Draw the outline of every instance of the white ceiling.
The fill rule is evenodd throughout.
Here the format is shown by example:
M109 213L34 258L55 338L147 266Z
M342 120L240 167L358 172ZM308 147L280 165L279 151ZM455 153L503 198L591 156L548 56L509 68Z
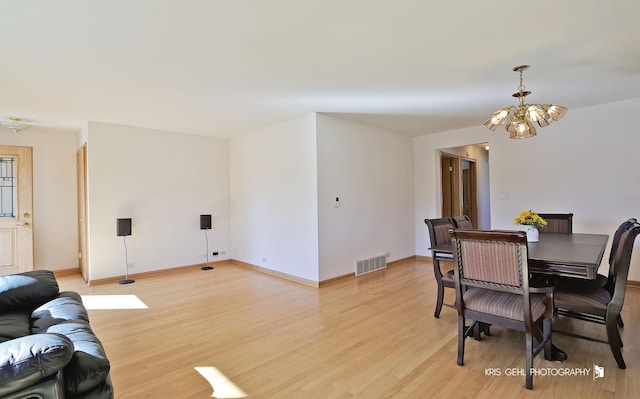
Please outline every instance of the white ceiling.
M571 0L555 1L483 0L93 0L0 0L0 117L18 116L46 126L73 127L90 120L219 137L228 137L283 121L310 112L326 112L414 136L469 126L481 126L490 113L503 106L517 104L511 94L517 91L518 76L511 68L524 63L532 66L523 74L529 102L559 104L572 109L640 96L640 0Z

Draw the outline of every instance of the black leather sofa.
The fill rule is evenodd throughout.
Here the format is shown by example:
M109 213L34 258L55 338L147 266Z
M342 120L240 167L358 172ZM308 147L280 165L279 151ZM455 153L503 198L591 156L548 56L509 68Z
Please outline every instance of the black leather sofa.
M109 399L115 397L109 376L110 365L102 345L91 329L87 312L79 295L72 291L61 292L52 271L40 270L0 277L0 399L57 398Z

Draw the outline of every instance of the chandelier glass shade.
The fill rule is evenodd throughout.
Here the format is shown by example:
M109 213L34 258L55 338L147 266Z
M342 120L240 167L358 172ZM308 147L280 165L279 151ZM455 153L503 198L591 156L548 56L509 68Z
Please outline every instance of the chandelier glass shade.
M551 122L560 120L567 113L567 108L561 106L549 104L529 104L525 103L525 98L532 92L526 91L523 82L523 71L530 67L527 65L522 65L513 68L513 71L520 73L520 84L518 87L518 92L511 95L519 100L519 105L502 108L492 113L490 118L483 124L494 132L497 126L505 125L506 130L512 139L534 137L537 133L534 124L536 124L540 127L548 126Z
M21 118L15 117L9 117L9 119L5 120L0 120L0 125L10 130L15 133L19 133L19 132L28 128L31 126L29 123L24 122Z

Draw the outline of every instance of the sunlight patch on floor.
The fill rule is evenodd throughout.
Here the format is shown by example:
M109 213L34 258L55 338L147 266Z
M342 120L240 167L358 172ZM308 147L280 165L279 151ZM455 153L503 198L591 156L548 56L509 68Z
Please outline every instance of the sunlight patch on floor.
M248 396L245 393L215 367L195 367L195 370L203 376L209 383L213 390L213 394L210 396L219 399L227 399L244 398Z
M96 309L146 309L149 307L141 301L136 295L81 295L84 306L89 310Z

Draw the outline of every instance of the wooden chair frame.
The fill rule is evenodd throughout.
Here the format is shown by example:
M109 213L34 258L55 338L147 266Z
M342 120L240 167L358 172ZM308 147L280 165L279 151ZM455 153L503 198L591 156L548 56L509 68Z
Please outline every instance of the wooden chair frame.
M446 277L442 272L440 261L453 262L453 258L449 233L449 229L455 228L452 218L438 218L436 219L423 219L427 226L431 244L430 248L432 255L433 268L437 286L437 299L434 314L434 318L439 318L441 310L443 305L454 308L456 306L452 304L444 304L444 288L454 288L453 276L450 272Z
M557 314L604 325L607 333L607 341L588 336L566 331L555 331L562 334L582 339L609 344L610 348L619 368L625 369L626 365L621 350L623 344L619 332L619 328L624 326L620 314L623 306L632 252L636 237L640 232L640 223L636 222L629 223L620 236L616 248L613 252L614 259L611 265L611 280L606 281L611 287L603 287L597 284L586 285L583 290L570 285L565 288L560 284L557 289L555 304ZM598 305L579 300L582 298L589 298L591 293L597 293L599 289L609 292L611 298L608 303L598 303L598 299L594 300Z
M552 349L551 325L553 316L553 287L534 288L529 286L528 256L526 236L525 232L469 230L453 229L452 236L454 263L454 278L456 293L456 304L458 312L458 365L464 365L465 338L470 336L478 323L495 324L508 328L525 332L526 358L525 385L528 390L532 388L532 375L533 359L543 348L545 358L551 361L553 356ZM521 295L523 304L522 315L523 320L506 317L498 314L468 309L464 300L479 292L498 292L495 296L513 299L513 295ZM473 243L481 246L479 250L492 250L496 244L504 245L505 251L516 251L516 264L501 263L496 265L497 260L488 261L487 265L466 265L465 263L477 260L465 253L466 243ZM544 311L535 319L532 313L532 294L545 294ZM466 325L466 318L475 320L471 326ZM496 273L491 267L500 266L500 272ZM517 282L513 281L516 274ZM491 256L483 257L479 259L485 259ZM473 274L466 269L473 270ZM537 298L539 305L541 299Z
M450 246L450 238L448 230L454 228L473 228L470 218L467 215L450 218L423 219L427 226L429 234L432 254L434 273L437 285L437 298L434 316L438 319L443 305L454 308L455 304L444 304L444 288L454 288L453 275L452 271L444 275L439 261L453 262L452 250ZM437 229L447 229L446 237L441 237L445 232ZM445 245L449 248L445 250L439 250L438 247L443 248ZM488 327L485 332L489 335ZM475 336L479 340L479 333Z
M536 226L536 227L540 233L572 233L573 229L572 230L573 213L538 213L539 216L543 218L547 222L547 226Z

